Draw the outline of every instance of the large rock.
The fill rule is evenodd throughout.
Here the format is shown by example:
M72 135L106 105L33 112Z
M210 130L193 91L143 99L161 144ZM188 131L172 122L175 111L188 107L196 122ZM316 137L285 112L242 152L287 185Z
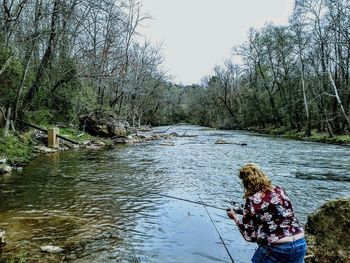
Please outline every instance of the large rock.
M11 173L12 169L10 166L4 164L0 164L0 175L4 174Z
M118 120L116 116L112 113L100 110L101 111L96 111L84 116L80 117L80 127L84 130L90 134L94 136L109 137L125 137L127 134L127 130L128 126L127 122L123 122Z
M308 262L341 263L350 262L350 236L349 232L350 226L350 198L341 198L343 199L332 200L323 205L313 213L309 215L305 229L306 229L309 252L311 256Z

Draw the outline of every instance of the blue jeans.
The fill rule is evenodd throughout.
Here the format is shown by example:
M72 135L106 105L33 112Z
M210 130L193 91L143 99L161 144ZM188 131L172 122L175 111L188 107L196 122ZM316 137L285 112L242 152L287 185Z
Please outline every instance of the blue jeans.
M252 263L303 263L306 252L307 247L306 242L304 238L297 240L293 242L283 243L273 245L263 246L259 246L254 255L252 259Z

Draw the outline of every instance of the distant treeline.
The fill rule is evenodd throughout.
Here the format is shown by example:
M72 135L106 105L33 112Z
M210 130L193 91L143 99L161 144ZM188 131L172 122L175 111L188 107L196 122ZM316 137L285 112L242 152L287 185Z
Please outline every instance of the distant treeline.
M216 66L214 70L215 74L206 78L201 86L192 86L182 90L181 96L183 105L182 110L189 120L193 120L202 125L231 128L242 128L253 127L260 129L271 127L283 127L287 129L304 130L308 135L313 128L322 131L327 131L329 135L349 133L350 129L350 88L349 84L350 48L350 2L346 0L307 0L295 2L295 7L288 26L277 26L269 24L260 30L250 29L247 41L241 45L232 49L234 55L239 56L244 62L237 66L228 59L224 66Z
M149 18L141 12L141 3L132 0L124 1L106 0L102 1L78 0L37 0L33 1L19 0L3 1L1 5L0 62L0 106L4 110L12 107L12 116L21 115L34 121L53 121L76 122L81 114L100 108L112 110L122 119L128 120L132 125L145 124L161 125L185 121L195 124L225 128L257 128L279 127L303 131L309 135L312 129L327 131L329 135L350 133L350 88L349 84L350 64L350 5L348 0L297 0L289 24L285 26L267 25L260 30L249 30L246 42L232 49L233 58L228 59L223 66L215 66L213 76L203 77L202 83L189 86L177 85L170 82L162 67L162 57L160 48L149 43L140 44L136 38L138 29ZM238 56L242 62L238 65L233 62Z

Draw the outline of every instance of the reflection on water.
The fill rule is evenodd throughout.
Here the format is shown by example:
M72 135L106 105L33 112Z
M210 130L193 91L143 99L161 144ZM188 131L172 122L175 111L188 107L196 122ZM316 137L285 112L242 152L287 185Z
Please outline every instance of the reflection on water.
M329 199L350 194L350 148L320 144L269 138L241 132L219 131L193 126L178 126L169 131L198 135L197 137L177 138L173 147L159 146L159 142L155 142L99 151L72 151L39 157L21 172L9 177L0 178L0 228L7 231L7 245L3 255L21 254L31 262L57 262L61 260L68 262L231 262L204 208L198 205L171 199L150 193L160 193L203 202L225 208L233 201L242 201L242 189L236 174L239 167L248 162L258 163L272 178L275 184L285 187L294 204L297 215L302 223L306 222L307 214ZM232 221L228 220L224 211L209 208L210 214L236 262L248 262L256 246L244 242ZM48 255L40 252L40 246L50 244L65 248L65 253L58 255ZM237 145L214 145L215 141L220 138L247 143L244 147Z

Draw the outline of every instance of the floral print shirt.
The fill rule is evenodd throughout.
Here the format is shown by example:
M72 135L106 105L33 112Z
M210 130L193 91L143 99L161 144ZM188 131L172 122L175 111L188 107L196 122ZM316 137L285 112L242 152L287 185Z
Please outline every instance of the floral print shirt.
M279 187L275 186L272 191L268 190L264 192L257 192L246 200L242 219L237 222L237 224L244 238L248 241L260 244L272 243L284 237L291 236L303 232L302 228L294 214L291 202L283 189Z

